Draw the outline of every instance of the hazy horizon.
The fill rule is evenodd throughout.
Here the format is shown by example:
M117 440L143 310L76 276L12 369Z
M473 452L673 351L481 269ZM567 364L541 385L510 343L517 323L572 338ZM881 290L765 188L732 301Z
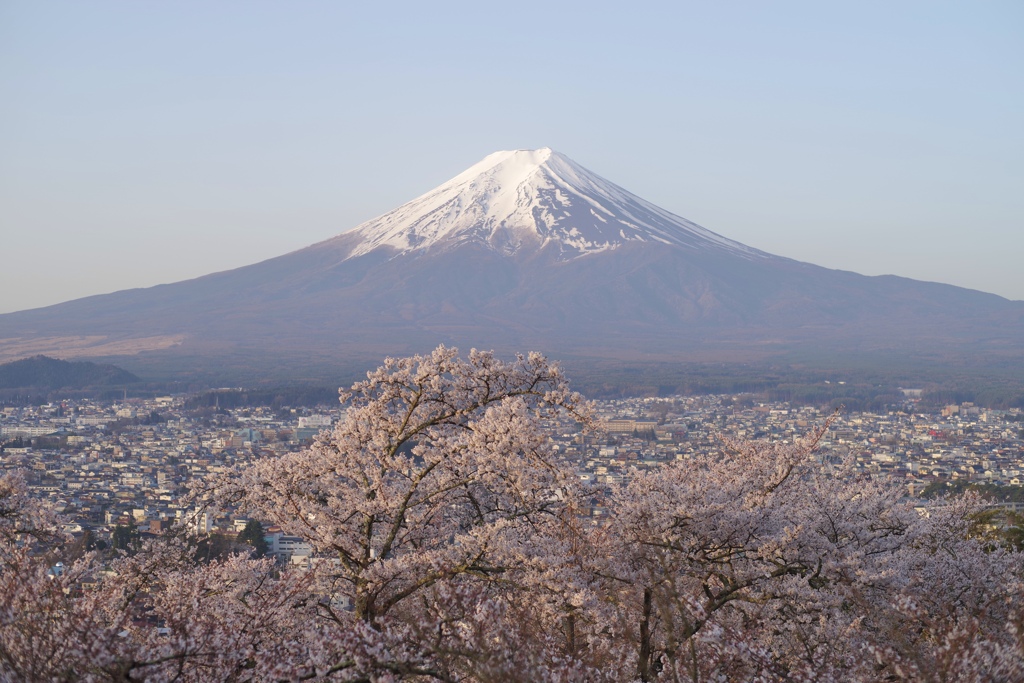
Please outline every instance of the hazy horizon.
M0 82L6 105L0 112L0 244L7 258L0 272L0 313L44 306L89 295L177 281L254 263L329 238L412 199L499 149L551 147L627 190L715 232L764 251L832 268L942 282L1023 300L1024 134L1024 92L1016 85L1024 68L1024 6L1009 1L966 6L941 3L867 4L837 8L813 3L648 6L578 5L352 7L317 2L286 6L268 2L158 5L5 2L0 5Z

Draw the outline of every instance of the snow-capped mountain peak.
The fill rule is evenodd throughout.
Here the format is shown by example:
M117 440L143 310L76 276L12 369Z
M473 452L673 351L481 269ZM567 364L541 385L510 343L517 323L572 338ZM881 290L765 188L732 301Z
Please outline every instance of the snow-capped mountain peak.
M500 151L492 154L439 187L379 217L356 227L350 234L359 238L347 258L361 256L384 246L402 253L455 246L471 240L508 255L555 245L561 260L610 249L629 241L658 242L696 248L722 249L754 258L765 254L728 239L653 205L593 173L548 147L535 150Z

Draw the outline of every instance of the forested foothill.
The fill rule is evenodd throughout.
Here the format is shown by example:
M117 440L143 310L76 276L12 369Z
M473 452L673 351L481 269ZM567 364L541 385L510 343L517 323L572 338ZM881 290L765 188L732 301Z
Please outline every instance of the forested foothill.
M599 490L587 487L551 447L545 428L561 420L601 430L588 401L570 389L560 368L536 353L506 363L487 353L458 354L441 346L430 355L390 360L342 394L346 418L304 450L255 461L193 484L196 514L171 533L144 541L127 526L113 537L120 548L70 547L59 518L30 497L16 473L0 481L0 679L39 681L734 681L1020 681L1024 677L1024 557L986 514L986 502L976 491L910 503L897 483L853 471L849 463L815 454L828 422L813 426L802 440L722 441L716 451L670 462ZM247 525L233 540L194 534L203 513L231 510L279 527L310 545L314 552L304 567L282 566L261 555L259 527ZM581 513L596 495L611 514L595 521Z

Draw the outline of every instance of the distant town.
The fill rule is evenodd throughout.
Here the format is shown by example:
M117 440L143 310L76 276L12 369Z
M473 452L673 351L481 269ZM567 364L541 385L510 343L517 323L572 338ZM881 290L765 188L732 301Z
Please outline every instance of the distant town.
M186 495L189 482L253 461L303 449L319 434L344 417L343 407L291 408L248 407L231 409L190 407L186 395L112 402L78 399L27 407L4 407L0 416L0 471L23 470L31 494L64 515L67 532L111 545L116 529L130 528L142 536L162 534L178 521L187 520L203 533L239 534L250 520L226 510L196 515ZM854 476L885 475L904 484L908 498L970 482L1003 492L999 505L1024 509L1024 410L988 410L969 403L949 405L937 413L917 412L914 391L908 391L905 406L885 413L839 412L822 436L817 448L823 459L854 463ZM582 433L574 422L554 423L550 434L553 450L575 467L582 481L595 487L589 513L596 523L611 512L603 504L602 488L626 482L637 472L722 449L728 439L791 441L821 428L832 413L829 409L757 401L749 395L716 395L693 397L639 398L596 402L603 429ZM270 525L264 529L267 551L283 563L301 565L310 560L310 545Z

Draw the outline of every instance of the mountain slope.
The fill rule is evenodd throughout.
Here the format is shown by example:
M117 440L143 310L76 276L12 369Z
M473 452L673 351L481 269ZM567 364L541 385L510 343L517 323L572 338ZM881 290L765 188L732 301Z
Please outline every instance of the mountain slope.
M287 374L316 372L318 368L373 363L383 355L425 351L440 342L508 351L538 349L557 357L679 360L694 358L737 361L786 356L865 353L926 358L945 363L981 355L1001 361L1024 358L1024 303L952 286L830 270L753 250L654 206L550 150L498 152L431 192L337 237L264 262L179 283L86 298L50 307L0 316L0 361L37 353L114 358L138 372L147 367L169 374L197 368L227 377L256 374L268 368Z

